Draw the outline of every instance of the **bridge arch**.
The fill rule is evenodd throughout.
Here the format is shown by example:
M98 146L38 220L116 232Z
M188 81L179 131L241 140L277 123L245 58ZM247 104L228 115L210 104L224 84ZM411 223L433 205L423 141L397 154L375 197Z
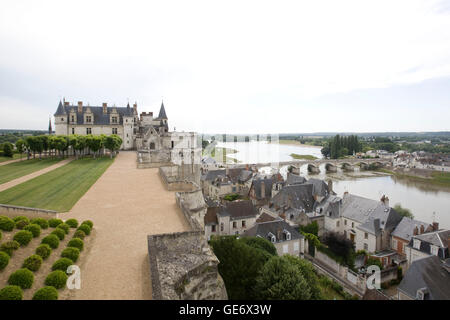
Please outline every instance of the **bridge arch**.
M313 164L309 163L307 168L309 173L316 174L320 173L320 171L319 167Z
M335 164L328 162L325 164L325 168L327 172L337 172L337 166Z

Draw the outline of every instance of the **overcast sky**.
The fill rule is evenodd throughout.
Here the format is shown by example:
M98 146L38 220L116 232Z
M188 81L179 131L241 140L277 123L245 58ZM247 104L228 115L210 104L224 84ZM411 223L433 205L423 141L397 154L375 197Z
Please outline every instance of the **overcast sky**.
M139 111L158 111L163 97L171 129L216 133L273 133L343 131L362 132L385 131L427 131L450 130L450 1L413 0L363 1L215 1L40 1L0 0L0 128L47 129L49 116L55 112L60 99L100 106L103 101L120 106L137 101Z

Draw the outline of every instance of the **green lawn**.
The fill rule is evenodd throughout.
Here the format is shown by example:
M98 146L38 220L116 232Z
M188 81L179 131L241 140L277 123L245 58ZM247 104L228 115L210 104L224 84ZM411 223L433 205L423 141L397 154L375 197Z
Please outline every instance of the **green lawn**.
M57 163L62 159L45 159L41 160L37 159L32 159L30 160L25 160L4 165L0 166L0 184L7 182L26 175L45 168Z
M20 154L13 154L13 157L12 158L8 157L0 156L0 162L10 161L11 160L15 160L20 158ZM27 157L23 155L21 155L25 158Z
M87 158L73 161L63 166L28 181L6 190L0 193L0 203L53 210L61 212L69 211L73 206L88 190L115 160L106 157L97 159Z
M290 156L295 159L310 160L314 160L318 159L318 158L312 155L301 155L293 153L291 153Z

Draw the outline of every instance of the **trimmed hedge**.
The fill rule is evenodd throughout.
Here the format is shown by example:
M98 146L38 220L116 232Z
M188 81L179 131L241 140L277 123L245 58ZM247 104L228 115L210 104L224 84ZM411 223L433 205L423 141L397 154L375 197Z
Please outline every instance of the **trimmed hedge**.
M33 237L33 234L29 231L23 230L18 232L14 235L13 239L18 242L21 246L25 246L29 244Z
M35 253L40 256L45 260L46 259L49 257L52 251L51 247L47 244L40 244L36 249Z
M8 241L1 244L0 249L0 251L2 251L6 253L11 257L13 253L13 251L18 249L20 247L20 243L14 240L10 241Z
M52 286L46 286L42 288L41 288L35 292L32 298L32 300L57 300L58 298L58 291Z
M77 230L74 234L73 238L78 238L82 240L86 237L85 231L84 233L82 230Z
M81 225L85 224L89 226L90 229L94 228L93 227L93 222L90 220L86 220L82 222Z
M43 229L47 229L49 226L49 224L47 220L43 218L34 218L31 220L31 224L37 224Z
M9 285L0 290L0 300L22 300L23 298L23 294L22 290L19 286L13 285Z
M52 234L49 235L43 238L41 243L46 244L47 244L53 249L54 249L58 248L59 244L59 239L56 235Z
M68 242L67 247L72 247L77 248L80 252L82 251L84 247L84 241L78 238L73 238Z
M13 230L15 226L15 222L13 220L6 216L0 216L0 230L7 231L11 231Z
M43 261L42 257L36 254L34 254L25 259L22 267L34 272L38 270L41 266Z
M71 227L69 228L77 228L78 226L78 221L75 219L68 219L65 223Z
M15 225L16 228L21 230L28 225L29 225L29 222L25 220L20 220L16 222Z
M50 234L56 235L59 239L59 240L63 240L65 238L65 234L64 230L57 228L53 230Z
M13 221L16 223L20 221L25 221L29 223L30 223L30 219L28 217L24 216L17 216L13 218Z
M69 266L74 264L72 260L68 258L59 258L52 266L52 271L59 270L60 270L66 273L67 269Z
M57 227L57 229L61 229L66 233L64 234L68 234L70 229L70 226L68 224L64 223L60 224Z
M8 280L8 284L11 285L16 285L22 288L23 289L28 289L32 287L34 279L34 274L29 270L25 268L23 268L16 271L11 274Z
M40 225L36 224L29 224L23 228L23 230L30 231L33 235L34 238L39 237L41 233L41 229Z
M61 254L61 257L70 259L71 260L75 263L78 259L80 254L80 250L76 248L72 247L67 247L69 248L64 249Z
M0 251L0 270L2 270L9 264L10 256L5 252Z
M48 222L50 227L55 228L59 225L63 223L64 222L60 219L52 218L53 219L49 219Z
M89 225L85 224L81 224L77 229L77 231L81 230L82 231L87 235L89 235L91 231L91 227L90 229Z
M67 277L66 273L60 270L57 270L52 272L46 277L45 281L45 285L55 287L56 289L60 289L64 287L66 284L68 276Z

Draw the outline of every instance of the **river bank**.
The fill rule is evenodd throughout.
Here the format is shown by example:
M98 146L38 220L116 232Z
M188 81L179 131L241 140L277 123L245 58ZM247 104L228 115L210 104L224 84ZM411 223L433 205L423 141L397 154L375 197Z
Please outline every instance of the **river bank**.
M428 184L433 184L437 186L445 187L450 189L450 173L446 172L442 172L430 170L421 169L413 168L398 168L388 167L379 169L378 171L386 173L391 174L398 178L407 178L417 182L420 182Z

